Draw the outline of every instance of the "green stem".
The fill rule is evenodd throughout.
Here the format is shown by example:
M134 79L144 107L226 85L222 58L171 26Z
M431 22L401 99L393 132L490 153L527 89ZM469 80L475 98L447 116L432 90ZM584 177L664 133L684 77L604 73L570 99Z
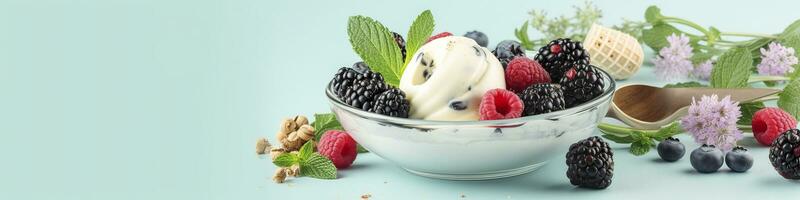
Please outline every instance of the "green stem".
M719 34L725 36L729 36L748 37L761 38L778 39L778 37L774 35L768 34L751 33L731 32L722 32Z
M752 126L748 125L745 125L737 124L737 128L742 131L747 132L752 132Z
M672 22L685 25L693 28L699 31L708 36L709 35L708 30L698 24L695 23L684 19L673 17L671 17L665 16L661 19L667 22Z
M599 123L598 128L605 132L616 135L627 135L631 133L631 132L635 130L644 132L648 134L656 133L659 131L658 129L654 130L636 129L624 126L617 125L606 123Z
M756 76L752 76L748 79L748 83L753 83L769 81L787 81L792 79L790 77L782 76L768 76L754 75Z

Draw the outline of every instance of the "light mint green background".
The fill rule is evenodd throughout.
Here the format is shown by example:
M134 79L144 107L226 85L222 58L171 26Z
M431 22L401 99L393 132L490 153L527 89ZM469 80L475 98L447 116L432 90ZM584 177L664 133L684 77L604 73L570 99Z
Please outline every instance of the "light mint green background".
M254 139L263 136L273 138L280 119L297 114L309 115L329 111L322 90L336 69L359 60L350 48L345 29L347 16L361 14L376 18L395 31L405 33L414 16L425 9L431 9L437 21L436 32L450 31L459 35L474 29L488 33L491 47L500 40L513 38L512 30L526 20L528 9L545 8L553 14L572 14L572 6L580 1L341 1L235 0L224 1L88 0L2 0L0 4L0 186L0 199L357 199L363 194L372 194L373 199L458 199L463 194L468 199L734 199L790 199L800 194L800 182L783 180L769 167L766 148L754 147L755 165L750 172L742 174L728 173L725 166L722 173L699 175L693 172L686 158L676 163L659 163L655 152L634 159L622 146L616 150L616 173L612 187L599 191L576 189L567 183L562 155L536 173L501 180L462 182L436 180L414 176L371 154L361 154L352 168L340 171L338 180L329 181L306 178L294 179L280 185L272 183L270 178L275 168L265 159L260 159L253 154ZM724 30L751 32L777 32L800 16L797 1L636 1L595 1L604 12L603 24L617 24L622 17L640 20L647 5L656 4L668 15L681 16ZM655 81L651 69L647 68L626 83L664 84ZM753 147L753 138L747 137L743 143ZM682 140L694 149L690 138L683 136Z

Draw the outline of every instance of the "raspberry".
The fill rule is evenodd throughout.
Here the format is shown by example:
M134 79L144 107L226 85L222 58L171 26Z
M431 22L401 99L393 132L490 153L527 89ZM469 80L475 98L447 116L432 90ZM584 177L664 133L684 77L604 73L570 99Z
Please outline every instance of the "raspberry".
M522 102L518 96L514 93L504 89L493 89L486 92L483 97L479 107L480 120L489 120L508 119L520 117L524 107Z
M547 72L538 62L523 56L514 58L508 65L506 69L505 77L507 88L511 91L517 93L521 92L531 85L539 83L550 83L551 81L549 74Z
M449 32L443 32L441 33L440 33L436 35L429 37L427 41L424 43L427 43L436 39L442 38L445 37L452 36L453 34Z
M761 144L765 146L770 146L779 135L785 131L796 127L797 123L796 119L790 115L790 114L779 108L764 108L754 113L751 125L755 139Z
M351 138L347 132L335 130L331 130L324 133L318 145L318 152L332 161L335 166L339 169L343 169L349 167L353 162L356 158L357 154L357 143Z

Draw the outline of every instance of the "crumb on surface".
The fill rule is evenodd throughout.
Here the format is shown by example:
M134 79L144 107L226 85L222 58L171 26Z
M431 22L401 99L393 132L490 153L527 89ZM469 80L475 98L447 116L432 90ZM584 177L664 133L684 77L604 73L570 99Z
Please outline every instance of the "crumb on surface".
M365 195L361 195L361 199L364 200L369 200L367 199L371 198L372 195L370 194L363 194Z
M461 194L460 197L461 198L466 198L466 195L465 194Z

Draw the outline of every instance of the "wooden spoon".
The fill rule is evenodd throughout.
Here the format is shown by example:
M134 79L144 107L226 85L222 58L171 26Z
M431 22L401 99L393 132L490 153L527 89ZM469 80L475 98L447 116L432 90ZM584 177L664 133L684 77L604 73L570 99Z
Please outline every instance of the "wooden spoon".
M704 95L710 96L715 93L720 99L730 95L731 101L737 101L742 103L762 101L776 98L781 90L761 88L721 89L719 88L663 88L637 84L621 86L617 89L613 97L612 102L607 117L615 118L632 127L646 129L658 129L674 121L679 117L686 115L693 98L699 99Z

